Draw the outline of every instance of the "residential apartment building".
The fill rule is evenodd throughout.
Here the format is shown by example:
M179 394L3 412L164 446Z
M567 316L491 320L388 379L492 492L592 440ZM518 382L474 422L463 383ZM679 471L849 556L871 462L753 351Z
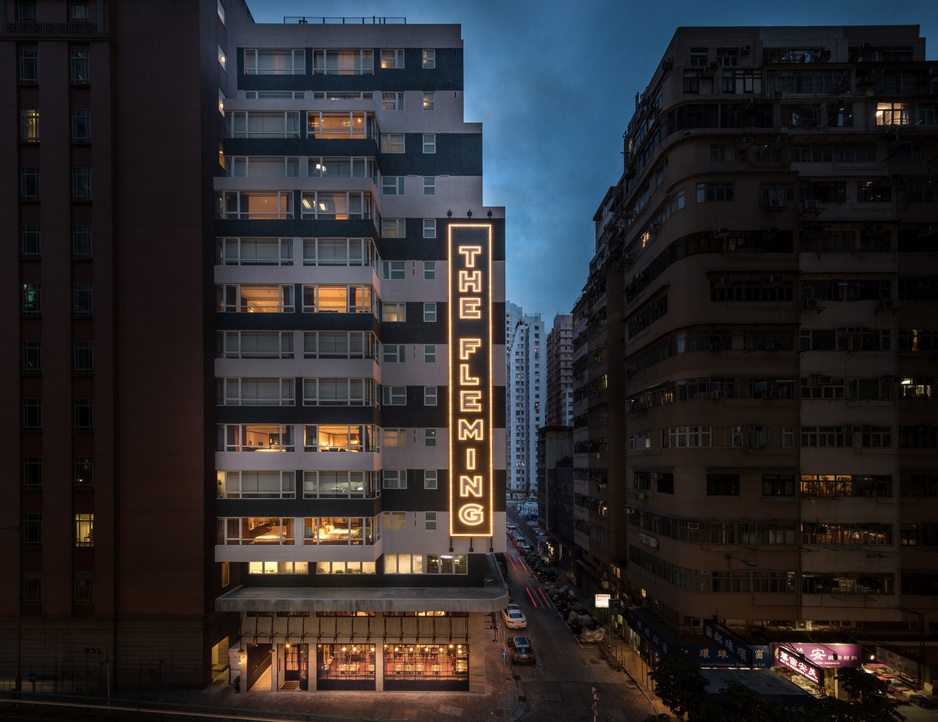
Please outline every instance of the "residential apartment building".
M507 492L513 499L529 499L537 493L537 430L544 424L547 394L546 353L546 335L540 314L521 314L516 321L511 337L511 343L507 350L508 357L507 434Z
M504 550L504 377L504 248L504 209L482 205L482 125L463 121L463 46L457 25L408 25L404 18L354 19L335 25L313 17L257 25L244 3L202 0L167 18L164 7L101 1L69 4L45 3L16 3L36 17L6 18L2 47L8 98L2 172L4 198L19 198L16 213L6 215L4 289L9 298L2 363L10 379L3 429L18 442L1 453L20 484L3 484L6 535L20 546L2 571L3 677L19 683L26 668L68 690L207 685L215 675L241 676L242 689L478 689L482 676L483 620L506 602L490 553ZM147 48L167 42L179 26L198 27L189 49L156 64Z
M547 400L546 425L572 426L572 337L572 314L557 314L554 318L553 325L547 337Z
M701 632L711 620L775 643L788 634L825 634L828 641L891 642L919 683L930 677L924 640L938 622L935 611L938 492L934 395L938 260L938 170L938 63L928 60L917 26L887 27L679 28L637 104L625 136L625 174L604 198L596 215L597 242L590 277L574 312L576 542L587 550L600 582L611 579L628 563L618 591L629 604L634 643L649 658L664 652L653 619L677 633ZM625 507L627 539L616 538L616 510Z

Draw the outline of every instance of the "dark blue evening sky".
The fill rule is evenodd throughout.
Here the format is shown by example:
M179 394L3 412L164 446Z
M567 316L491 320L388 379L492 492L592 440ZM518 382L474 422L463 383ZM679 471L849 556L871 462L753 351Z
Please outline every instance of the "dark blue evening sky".
M556 313L569 313L584 284L594 244L593 216L606 191L622 174L622 136L634 109L635 93L643 91L678 26L857 25L920 25L920 35L927 38L927 59L938 58L938 4L933 0L724 0L718 3L701 0L583 0L574 3L548 0L344 0L340 2L314 2L295 0L246 0L257 23L282 22L284 16L349 17L357 16L404 17L409 24L442 23L461 24L465 51L465 121L484 124L484 203L507 208L507 298L529 313L541 313L548 324Z

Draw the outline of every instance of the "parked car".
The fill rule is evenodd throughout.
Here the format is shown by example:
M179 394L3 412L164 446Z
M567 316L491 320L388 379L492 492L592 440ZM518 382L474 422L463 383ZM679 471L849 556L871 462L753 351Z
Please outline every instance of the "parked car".
M534 664L536 661L536 656L530 641L526 636L514 636L509 638L508 644L512 662L519 664Z
M503 621L507 629L525 629L527 625L526 618L519 605L515 604L509 604L502 612Z

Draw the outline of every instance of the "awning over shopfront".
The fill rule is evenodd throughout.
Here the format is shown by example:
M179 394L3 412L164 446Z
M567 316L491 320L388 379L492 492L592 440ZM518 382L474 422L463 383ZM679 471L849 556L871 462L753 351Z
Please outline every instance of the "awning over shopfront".
M683 655L702 667L736 667L767 666L769 659L769 647L761 645L746 645L734 639L729 640L718 633L719 641L715 639L712 630L710 635L679 635L662 621L650 610L630 606L626 611L626 620L630 628L637 634L659 655ZM743 657L749 658L753 662L745 663ZM734 654L727 649L732 644Z

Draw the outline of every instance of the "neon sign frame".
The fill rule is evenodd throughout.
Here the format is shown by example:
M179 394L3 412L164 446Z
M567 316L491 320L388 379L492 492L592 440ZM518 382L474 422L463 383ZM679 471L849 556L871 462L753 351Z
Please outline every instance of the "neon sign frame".
M483 223L457 223L448 226L448 251L449 447L449 532L452 537L493 537L494 482L492 434L494 426L493 379L492 225Z

